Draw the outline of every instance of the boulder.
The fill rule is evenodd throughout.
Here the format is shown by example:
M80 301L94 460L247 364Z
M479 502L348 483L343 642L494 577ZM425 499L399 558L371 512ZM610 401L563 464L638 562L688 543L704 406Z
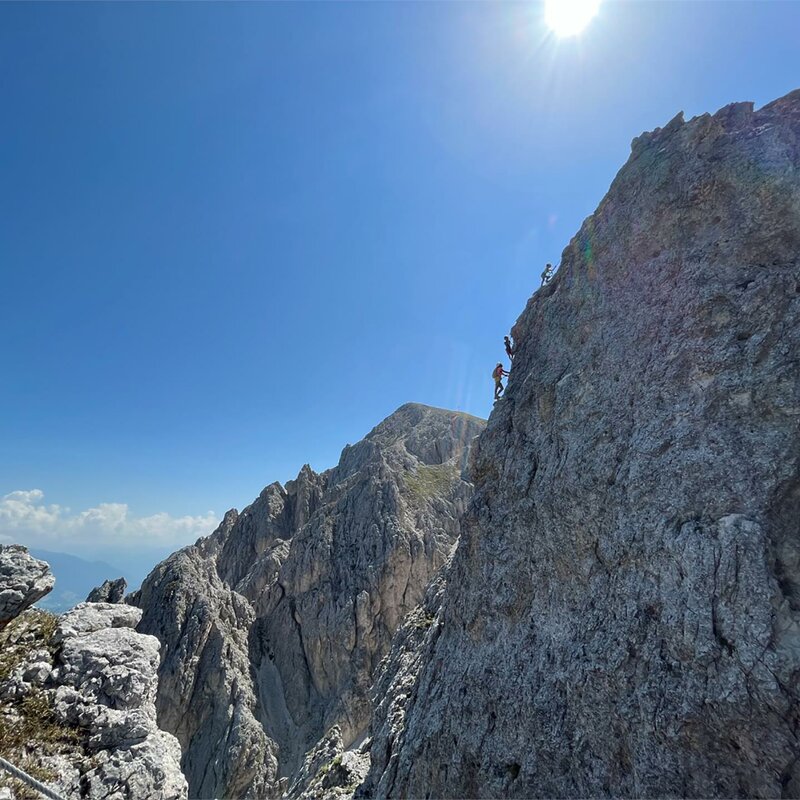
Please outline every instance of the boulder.
M51 591L55 583L55 579L47 564L30 556L26 548L20 545L0 545L0 631L4 628L8 623Z

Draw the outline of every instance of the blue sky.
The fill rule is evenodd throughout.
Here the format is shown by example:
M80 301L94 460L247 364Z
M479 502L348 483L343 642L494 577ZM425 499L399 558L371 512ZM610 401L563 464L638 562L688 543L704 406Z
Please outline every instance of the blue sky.
M687 118L741 99L763 104L800 86L800 2L607 2L580 39L558 41L544 28L540 3L532 3L0 4L0 261L3 291L0 295L0 498L0 535L59 550L117 560L190 541L229 507L247 505L267 482L292 478L305 461L320 470L334 465L344 444L355 441L400 404L413 400L487 416L492 403L491 367L502 356L502 339L536 286L544 262L554 262L627 158L631 139L685 111Z

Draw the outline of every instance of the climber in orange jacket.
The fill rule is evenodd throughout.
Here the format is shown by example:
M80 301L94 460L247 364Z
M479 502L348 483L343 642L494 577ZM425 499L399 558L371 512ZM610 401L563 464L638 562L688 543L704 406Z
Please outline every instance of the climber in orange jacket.
M495 401L498 399L504 390L504 387L502 383L502 378L511 374L508 371L504 370L502 363L498 362L492 373L495 383L495 390L494 397Z

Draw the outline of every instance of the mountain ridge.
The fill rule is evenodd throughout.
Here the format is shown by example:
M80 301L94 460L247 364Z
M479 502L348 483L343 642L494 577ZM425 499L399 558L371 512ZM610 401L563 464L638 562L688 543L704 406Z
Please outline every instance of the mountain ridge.
M598 206L566 248L554 280L534 294L512 330L517 348L505 397L498 403L472 453L473 494L441 598L428 608L433 620L424 638L401 628L377 689L370 772L358 795L368 797L797 796L800 791L797 728L800 555L800 394L800 90L754 110L751 103L733 104L685 123L680 115L663 128L634 139L631 156Z
M468 415L411 403L400 407L355 444L344 446L339 464L320 474L305 465L293 481L269 484L248 508L229 511L216 531L160 563L130 600L145 610L138 630L156 635L164 646L158 697L159 725L177 736L184 750L183 767L193 795L270 796L287 791L303 766L304 759L335 728L339 747L345 748L364 735L370 719L369 690L373 676L404 616L419 603L433 574L444 564L459 534L459 521L470 490L463 474L471 441L484 423Z

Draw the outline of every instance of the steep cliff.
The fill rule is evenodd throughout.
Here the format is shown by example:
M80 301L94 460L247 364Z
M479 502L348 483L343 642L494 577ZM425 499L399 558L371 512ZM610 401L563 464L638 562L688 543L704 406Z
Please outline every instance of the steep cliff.
M799 681L800 669L800 90L759 110L739 103L684 123L682 116L633 142L632 153L602 202L564 252L556 279L532 297L513 330L518 349L507 390L474 450L471 471L476 488L439 608L425 630L402 629L379 684L371 772L361 794L396 797L566 797L611 796L796 797L800 794Z
M485 423L466 415L411 404L401 407L356 445L345 447L338 466L319 475L306 466L286 487L273 483L241 514L231 510L214 534L173 555L155 569L132 600L145 611L139 630L158 636L163 646L158 702L159 724L179 737L184 753L183 767L193 796L260 797L304 790L303 776L313 781L315 754L349 748L365 735L371 717L370 688L374 674L404 616L419 604L433 575L447 559L460 532L460 518L472 488L462 477L470 445Z

